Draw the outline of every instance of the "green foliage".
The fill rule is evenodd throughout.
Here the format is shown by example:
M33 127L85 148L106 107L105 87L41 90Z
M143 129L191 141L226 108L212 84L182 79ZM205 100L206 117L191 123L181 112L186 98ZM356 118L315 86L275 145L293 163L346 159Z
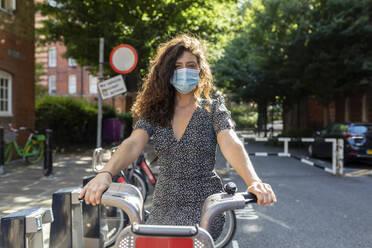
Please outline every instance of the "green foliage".
M46 74L46 72L43 67L43 64L39 62L35 61L35 84L39 83L42 76Z
M35 88L35 99L40 99L45 96L48 95L48 89L47 87L42 85L37 85L36 83Z
M244 6L245 26L225 48L224 56L215 63L216 82L223 91L231 93L236 102L256 101L259 106L269 102L290 104L306 97L313 97L323 104L327 104L332 101L338 96L354 91L361 90L360 81L372 77L372 27L371 22L372 0L334 0L330 1L316 0L307 0L303 1L293 0L255 0Z
M257 109L248 105L239 105L241 106L233 107L229 107L231 114L232 119L234 120L236 125L236 129L240 130L245 129L252 129L255 127L257 120Z
M138 67L142 75L146 72L150 59L153 55L157 46L161 43L180 33L188 33L197 35L213 44L217 43L219 34L224 33L233 25L234 8L230 8L236 0L211 0L205 1L185 0L181 1L167 0L144 1L138 0L86 0L80 1L54 0L54 7L47 2L37 4L37 8L49 19L43 21L43 27L38 30L39 37L43 37L43 42L51 42L62 41L67 48L66 57L74 57L80 65L89 66L92 71L98 72L99 40L100 36L105 38L105 61L108 62L110 51L116 46L123 43L130 44L136 48L139 55ZM114 74L110 67L105 66L105 74L110 75Z
M54 144L59 147L66 147L71 145L90 144L94 144L96 141L97 125L97 105L78 99L71 97L64 97L46 96L36 101L35 114L36 112L36 129L40 130L44 130L48 128L53 130L53 136ZM116 117L116 114L114 110L111 106L103 105L103 120L106 119ZM130 114L122 114L117 116L126 122L131 122Z

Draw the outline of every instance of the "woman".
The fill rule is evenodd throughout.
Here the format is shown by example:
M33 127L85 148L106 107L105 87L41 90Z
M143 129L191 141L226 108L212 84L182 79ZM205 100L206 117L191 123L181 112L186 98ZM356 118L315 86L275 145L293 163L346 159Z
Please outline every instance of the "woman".
M153 138L154 150L159 159L160 171L153 198L153 207L148 222L154 224L183 225L193 225L199 223L203 201L210 195L222 191L222 185L221 180L214 171L217 142L226 159L243 179L248 187L247 191L251 192L257 195L259 205L269 205L276 202L276 197L269 184L263 183L257 175L241 142L234 131L230 114L222 102L210 99L209 94L212 87L212 76L205 56L203 47L196 38L185 35L181 35L160 46L154 59L151 63L151 69L141 91L138 95L132 110L135 116L139 118L130 137L123 141L119 148L98 175L86 185L80 194L80 198L84 197L87 204L99 204L103 191L108 188L114 175L137 159L151 137ZM212 235L216 239L221 229L223 221L221 216L214 220ZM200 98L202 93L206 99Z

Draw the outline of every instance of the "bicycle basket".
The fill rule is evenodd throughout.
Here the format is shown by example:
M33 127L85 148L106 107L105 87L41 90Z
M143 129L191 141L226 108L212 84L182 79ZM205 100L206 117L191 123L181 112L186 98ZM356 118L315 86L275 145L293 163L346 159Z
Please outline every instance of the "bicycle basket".
M17 133L13 132L6 132L4 136L4 139L5 143L9 143L14 142L17 136Z

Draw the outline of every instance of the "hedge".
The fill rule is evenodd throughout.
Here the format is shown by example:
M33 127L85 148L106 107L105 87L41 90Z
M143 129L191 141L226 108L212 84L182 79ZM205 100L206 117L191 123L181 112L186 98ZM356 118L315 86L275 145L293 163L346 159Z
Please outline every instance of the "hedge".
M97 105L86 101L82 99L78 99L71 97L46 96L36 101L35 111L36 117L35 125L37 130L44 130L48 128L53 130L53 143L58 147L65 147L85 144L86 145L92 145L96 143L97 129L97 116L98 112ZM120 118L128 131L131 131L132 122L130 113L116 114L114 109L110 106L104 105L102 106L103 120L110 118Z

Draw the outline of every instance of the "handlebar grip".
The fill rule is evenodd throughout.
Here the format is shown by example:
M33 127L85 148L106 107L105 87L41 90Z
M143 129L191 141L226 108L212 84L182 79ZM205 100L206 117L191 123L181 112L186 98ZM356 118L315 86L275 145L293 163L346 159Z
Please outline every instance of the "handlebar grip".
M246 204L251 203L257 203L257 196L255 194L248 192L244 193L243 194L243 198L244 196L245 202Z

